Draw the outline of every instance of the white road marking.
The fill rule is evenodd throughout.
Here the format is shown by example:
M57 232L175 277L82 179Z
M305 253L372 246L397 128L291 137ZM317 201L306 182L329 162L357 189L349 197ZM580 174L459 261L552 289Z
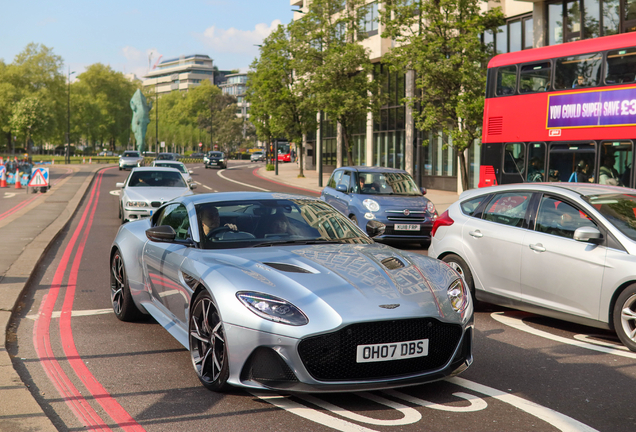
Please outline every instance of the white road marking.
M518 313L510 312L505 315L501 312L496 312L491 314L492 318L501 323L522 331L541 337L558 342L575 346L586 349L629 358L636 359L636 353L629 351L625 352L615 347L604 346L596 342L592 343L572 339L551 334L547 332L535 329L524 323L522 319L509 315L518 315Z
M111 195L120 196L121 194L121 189L116 189L118 190L113 190L109 192Z
M333 429L344 432L377 432L377 431L346 421L307 407L301 404L295 402L284 396L276 395L269 393L259 393L255 391L249 391L252 395L275 406L298 416Z
M422 418L421 413L414 409L401 404L370 393L362 392L364 393L355 393L359 396L373 401L379 404L387 406L401 412L403 416L402 419L397 419L385 420L373 418L349 411L328 402L320 398L309 395L297 395L302 399L310 403L320 407L333 413L351 420L379 426L394 426L412 424L418 422Z
M107 309L82 310L75 310L71 312L71 317L79 317L100 315L113 313L112 307ZM61 311L54 311L52 314L52 318L60 318L61 314ZM32 320L38 319L38 314L34 314L28 315L25 317Z
M15 196L16 194L17 193L13 193L5 192L4 194L4 198L11 198Z
M480 384L458 377L454 377L446 380L449 382L474 391L484 394L511 405L548 423L558 429L564 432L596 432L596 430L572 418L548 408L508 393Z
M627 347L623 345L618 342L615 343L602 341L597 339L592 339L595 335L578 334L573 336L575 339L593 344L610 347L623 351L627 352L631 352Z
M483 399L473 395L461 392L453 393L453 396L464 399L471 404L468 406L455 406L443 405L431 402L394 390L387 390L383 392L395 398L404 400L410 403L424 407L442 411L453 412L473 412L482 410L487 408L488 404Z
M207 189L213 192L216 192L216 190L215 190L210 187L199 182L195 181L196 184L202 186L202 187Z
M222 172L226 170L227 169L224 169L217 172L217 175L226 180L240 185L248 187L267 192L271 192L270 190L262 188L230 179L222 175ZM250 166L248 165L239 165L241 166L232 167L232 169L239 168L245 166Z

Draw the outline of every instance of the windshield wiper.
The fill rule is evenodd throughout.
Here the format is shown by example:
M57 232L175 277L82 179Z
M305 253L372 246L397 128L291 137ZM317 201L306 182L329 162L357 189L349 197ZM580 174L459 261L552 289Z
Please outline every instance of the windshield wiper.
M274 241L262 242L255 245L252 247L262 247L282 245L301 244L299 245L318 244L337 244L342 243L338 240L324 239L307 239L303 240L301 239L299 240L288 240Z

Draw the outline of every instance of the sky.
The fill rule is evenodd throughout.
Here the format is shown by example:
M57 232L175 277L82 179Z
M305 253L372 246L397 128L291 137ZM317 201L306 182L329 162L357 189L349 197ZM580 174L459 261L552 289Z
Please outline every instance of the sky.
M244 72L258 55L258 44L280 24L290 23L293 15L289 0L189 0L183 1L149 0L3 0L0 29L0 58L9 64L31 42L46 45L64 59L64 70L68 72L69 67L79 75L88 66L95 63L105 64L117 71L136 74L140 79L149 70L149 56L152 67L161 55L163 60L191 54L208 54L220 70L239 69Z

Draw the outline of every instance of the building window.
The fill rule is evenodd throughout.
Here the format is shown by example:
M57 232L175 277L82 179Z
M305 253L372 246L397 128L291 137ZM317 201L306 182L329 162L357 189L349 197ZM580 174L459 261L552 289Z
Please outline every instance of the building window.
M378 2L377 1L368 4L358 9L359 25L360 30L359 39L362 39L373 36L378 34L379 23L378 14Z
M505 24L499 27L495 35L490 31L485 32L483 36L483 43L487 45L492 43L495 54L520 51L520 50L532 48L534 40L532 14L523 16L519 16L512 18Z

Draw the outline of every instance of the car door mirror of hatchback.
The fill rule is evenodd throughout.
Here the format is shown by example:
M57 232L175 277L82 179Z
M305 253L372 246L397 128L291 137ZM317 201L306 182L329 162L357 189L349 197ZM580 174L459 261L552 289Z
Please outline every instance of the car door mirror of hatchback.
M171 226L167 225L163 225L161 226L153 227L145 231L146 232L146 236L150 241L157 242L174 242L176 238L176 232Z
M594 242L602 239L602 234L598 229L594 227L587 226L585 227L581 227L576 229L573 235L573 239L578 241L585 242Z
M421 187L420 190L422 194L422 195L426 195L427 191L425 187Z
M376 220L369 220L366 226L366 231L369 236L373 238L374 237L384 234L386 228L385 224L382 223Z
M347 193L348 191L348 189L346 185L342 184L338 184L336 187L336 190L339 192Z
M116 187L119 188L123 188L125 183L123 182L118 182L117 184L116 182Z

